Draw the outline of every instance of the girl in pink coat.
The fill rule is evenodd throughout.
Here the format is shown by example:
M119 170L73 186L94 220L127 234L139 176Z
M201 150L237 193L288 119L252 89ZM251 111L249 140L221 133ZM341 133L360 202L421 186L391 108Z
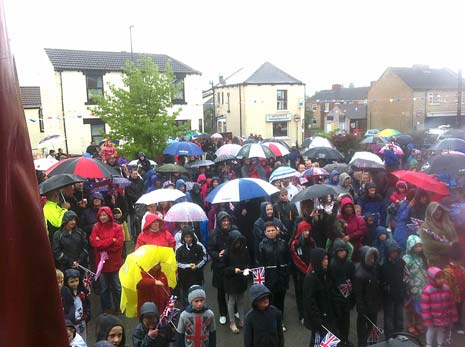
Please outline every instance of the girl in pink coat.
M364 218L360 216L356 215L353 202L351 198L346 197L341 200L340 213L337 218L341 220L344 224L344 233L345 235L343 240L352 244L354 248L352 259L352 261L357 262L359 261L359 250L362 246L361 239L365 236L366 228L366 224Z
M445 276L442 270L436 267L430 267L428 270L428 283L423 289L420 303L421 305L421 315L425 326L427 326L426 341L426 347L432 347L433 340L435 335L437 336L437 346L440 347L444 346L446 329L447 327L451 327L457 320L457 312L452 293L449 287L445 284L446 282Z

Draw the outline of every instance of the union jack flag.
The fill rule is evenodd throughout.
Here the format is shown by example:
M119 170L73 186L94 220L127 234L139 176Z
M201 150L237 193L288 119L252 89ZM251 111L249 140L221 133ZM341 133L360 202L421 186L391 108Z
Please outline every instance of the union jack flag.
M338 288L341 293L344 297L344 298L348 298L350 295L352 291L352 284L350 279L347 279L346 282L338 286Z
M423 220L418 219L410 217L411 224L407 224L407 226L414 234L418 234L418 232L421 226L424 222Z
M159 319L159 325L161 326L165 326L169 324L178 312L180 310L174 307L177 300L176 296L172 295L169 300Z
M367 340L367 343L371 344L373 343L377 343L379 340L380 336L380 332L377 328L373 326L370 331L370 333Z
M91 284L94 278L94 276L91 272L87 271L86 274L86 275L83 280L83 284L86 289L88 290L88 294L92 293L91 292Z
M259 284L264 285L265 283L265 268L263 267L257 267L259 268L255 268L251 269L253 276L253 284Z
M338 343L340 342L340 339L335 336L334 334L329 331L328 332L322 341L321 340L320 347L337 347Z

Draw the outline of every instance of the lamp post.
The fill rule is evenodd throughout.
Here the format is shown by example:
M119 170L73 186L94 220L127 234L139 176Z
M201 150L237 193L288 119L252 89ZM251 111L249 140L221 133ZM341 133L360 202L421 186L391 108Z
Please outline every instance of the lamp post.
M213 107L212 122L212 126L211 131L214 132L215 130L216 116L216 112L215 97L214 82L212 81L210 81L212 93Z
M132 34L132 30L134 27L134 25L130 25L129 27L130 39L130 45L131 57L131 61L134 61L133 56L133 47Z

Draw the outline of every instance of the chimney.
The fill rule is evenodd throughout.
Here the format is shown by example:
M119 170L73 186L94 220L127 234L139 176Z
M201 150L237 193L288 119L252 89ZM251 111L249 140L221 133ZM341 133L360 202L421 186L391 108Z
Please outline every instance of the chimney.
M225 83L225 81L223 75L219 75L219 83L220 85L224 85Z
M332 90L335 91L341 90L343 88L342 84L333 84L332 86Z

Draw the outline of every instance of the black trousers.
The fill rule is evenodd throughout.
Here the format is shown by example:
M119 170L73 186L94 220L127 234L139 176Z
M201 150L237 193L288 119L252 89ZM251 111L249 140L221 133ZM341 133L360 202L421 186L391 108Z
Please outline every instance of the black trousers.
M271 304L280 310L282 314L282 315L284 319L284 304L286 292L286 289L276 289L271 291L272 295L271 302Z
M372 324L366 319L364 315L358 313L357 316L357 333L358 345L359 347L363 347L368 346L368 342L367 342L369 334L372 328ZM377 322L377 313L370 313L366 315L375 325Z
M305 277L305 275L296 269L292 272L292 277L294 282L294 286L296 301L296 303L298 311L298 317L300 321L303 317L303 284Z
M403 313L404 305L401 303L397 303L392 300L385 300L384 305L384 330L386 339L389 339L393 333L403 331Z
M226 298L226 294L224 290L223 286L219 286L221 287L217 288L217 300L219 308L220 316L228 316L228 311Z
M336 320L335 321L339 335L338 336L341 340L341 345L347 345L349 335L350 327L350 303L348 302L339 301L334 304Z

